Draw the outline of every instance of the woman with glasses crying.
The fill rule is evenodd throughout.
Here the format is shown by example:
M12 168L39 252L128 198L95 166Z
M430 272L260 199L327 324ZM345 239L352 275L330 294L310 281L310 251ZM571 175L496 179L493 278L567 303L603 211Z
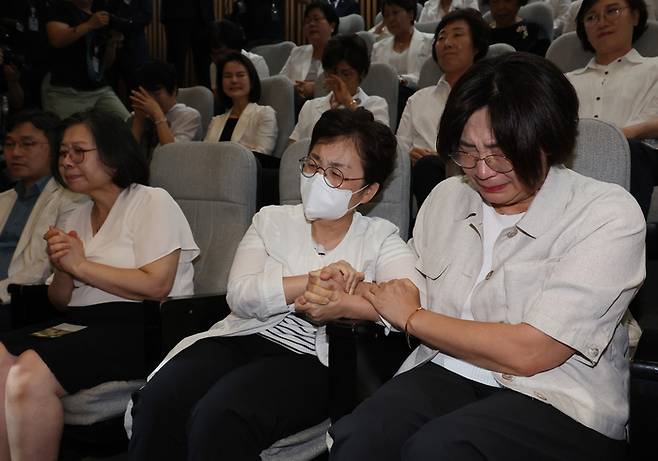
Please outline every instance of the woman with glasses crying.
M147 299L160 300L168 296L193 294L193 260L199 253L186 218L172 197L163 189L148 187L148 168L127 125L115 115L94 111L75 115L66 120L58 155L53 155L52 172L56 180L71 191L86 195L91 199L72 211L58 227L51 226L45 235L47 250L54 273L48 291L50 302L63 313L54 320L0 335L0 396L5 404L0 415L0 459L53 461L58 459L60 437L63 427L62 397L108 382L142 379L144 372L143 322L136 302Z
M131 459L215 459L246 460L259 459L259 453L276 441L322 422L329 417L328 345L323 324L338 318L380 320L378 315L363 294L372 283L407 277L425 292L414 267L415 258L398 234L396 226L384 219L362 216L356 206L370 202L395 167L396 141L388 127L374 120L370 112L360 109L331 109L321 116L313 131L308 155L300 161L301 205L265 207L257 213L238 248L229 277L227 299L232 312L207 332L189 337L178 344L151 376L145 387L134 395L132 438L130 444Z
M440 122L437 150L462 168L464 175L446 179L434 188L419 211L410 245L418 256L417 267L427 281L427 303L407 281L393 281L369 287L366 297L385 320L421 341L392 380L330 428L332 460L511 460L627 460L626 428L629 411L628 391L629 383L628 332L621 318L644 278L644 218L632 196L619 186L587 178L563 166L573 153L578 125L578 100L571 84L552 63L529 53L512 53L475 63L453 87Z

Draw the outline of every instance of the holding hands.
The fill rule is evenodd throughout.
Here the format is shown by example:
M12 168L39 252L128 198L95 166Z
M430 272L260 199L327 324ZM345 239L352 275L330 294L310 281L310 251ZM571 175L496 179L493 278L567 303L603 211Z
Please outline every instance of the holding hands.
M80 265L86 261L84 246L82 242L75 231L71 231L67 233L51 225L43 238L47 241L47 251L51 263L59 272L65 272L74 277Z
M379 314L397 328L402 331L410 315L421 307L419 291L415 284L408 279L397 279L382 283L370 285L368 290L364 292L363 297L368 300Z

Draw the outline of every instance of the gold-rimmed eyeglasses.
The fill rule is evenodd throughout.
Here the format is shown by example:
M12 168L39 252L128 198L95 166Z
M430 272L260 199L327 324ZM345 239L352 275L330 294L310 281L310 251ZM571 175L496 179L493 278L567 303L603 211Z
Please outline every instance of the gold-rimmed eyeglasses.
M322 172L326 184L332 188L339 188L344 181L352 181L365 179L364 177L358 178L351 178L345 177L342 171L335 167L331 167L323 168L313 159L307 156L299 159L300 170L303 176L310 178L320 171Z
M463 168L470 169L475 168L479 161L484 161L489 168L499 173L507 173L513 170L513 166L510 160L502 154L491 154L481 157L478 153L474 153L463 151L456 151L456 152L449 155L449 156L454 163Z
M80 146L70 145L72 146L68 146L61 144L59 151L59 160L61 161L65 159L68 154L72 162L78 164L83 162L86 153L92 151L97 150L97 148L84 148Z
M623 10L628 9L628 6L621 6L615 5L609 7L605 9L601 15L595 12L590 12L586 14L583 19L584 25L587 27L592 27L596 25L603 19L611 21L616 21L620 16Z

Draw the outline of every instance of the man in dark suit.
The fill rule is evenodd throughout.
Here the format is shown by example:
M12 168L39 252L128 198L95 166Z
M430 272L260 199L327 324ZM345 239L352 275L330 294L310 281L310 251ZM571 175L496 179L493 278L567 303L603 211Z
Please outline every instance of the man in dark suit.
M213 0L195 0L191 1L171 0L162 0L160 22L164 25L167 44L167 61L173 64L176 68L179 85L183 83L185 68L186 57L188 50L192 49L197 82L202 85L209 86L209 79L208 70L210 62L207 34L209 24L214 21Z

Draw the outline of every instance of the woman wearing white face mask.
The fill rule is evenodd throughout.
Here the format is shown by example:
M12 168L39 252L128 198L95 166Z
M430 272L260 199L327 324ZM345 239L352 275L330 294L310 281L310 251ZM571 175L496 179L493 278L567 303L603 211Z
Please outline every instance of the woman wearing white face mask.
M382 282L398 278L410 278L424 294L424 287L414 266L415 260L393 224L383 219L366 217L354 210L358 205L370 201L393 170L397 143L389 128L374 120L371 113L363 109L335 109L324 113L313 129L309 154L301 162L301 190L303 205L265 207L256 214L236 253L228 284L228 300L232 313L207 332L184 339L169 355L134 399L131 456L135 459L197 459L202 454L218 459L256 459L261 451L277 440L320 422L328 417L328 346L322 325L336 318L380 319L372 307L361 295L371 282Z

